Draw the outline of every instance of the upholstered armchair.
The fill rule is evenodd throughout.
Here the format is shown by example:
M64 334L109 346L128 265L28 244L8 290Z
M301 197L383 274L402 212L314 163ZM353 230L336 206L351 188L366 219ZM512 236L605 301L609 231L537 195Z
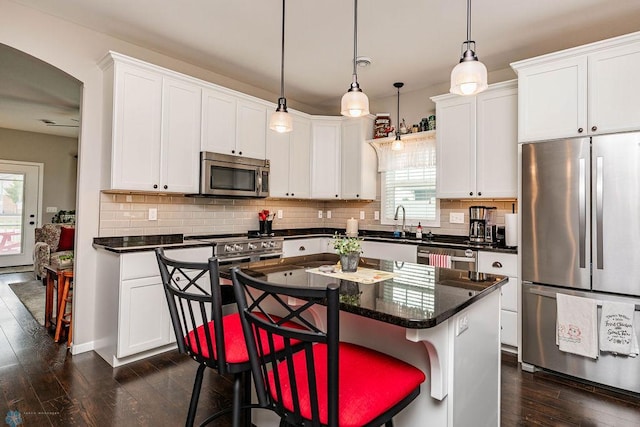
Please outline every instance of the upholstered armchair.
M73 224L55 224L49 223L35 229L35 242L33 257L35 275L39 278L46 278L45 266L59 263L60 257L65 256L65 258L74 253L73 249L75 229Z

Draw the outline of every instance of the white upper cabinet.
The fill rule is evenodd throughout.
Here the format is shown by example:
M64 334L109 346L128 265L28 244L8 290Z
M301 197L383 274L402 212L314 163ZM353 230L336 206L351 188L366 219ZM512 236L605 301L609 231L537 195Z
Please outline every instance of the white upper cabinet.
M476 191L478 197L496 198L517 197L517 135L518 131L517 116L517 89L514 82L501 87L492 85L491 89L476 96Z
M202 114L202 135L201 150L230 155L236 155L251 158L265 159L266 153L267 104L242 98L226 91L208 88L203 91L202 103L203 107Z
M310 166L311 144L311 119L291 113L293 118L293 130L288 133L279 133L272 130L267 130L267 157L270 161L270 197L295 198L308 198L310 193Z
M311 157L312 161L311 170L311 198L318 199L340 199L341 183L340 145L341 143L341 119L329 119L325 118L312 120L312 138Z
M514 63L512 67L518 73L519 103L519 141L523 142L601 134L640 129L640 103L636 102L640 94L640 87L637 83L637 77L640 73L640 32L603 41Z
M359 118L343 119L341 141L341 199L376 200L377 176L377 158L374 148L365 141L373 138L373 116Z
M138 64L129 58L112 53L104 63L107 98L114 102L110 105L111 121L110 137L112 142L111 171L108 189L156 192L194 193L198 191L200 124L201 94L199 86L193 83L168 76L143 64Z
M465 97L454 95L444 95L444 99L439 97L434 98L436 105L436 115L438 122L436 130L437 146L437 198L456 197L466 197L475 196L475 179L476 161L475 157L476 141L476 106L475 97Z
M476 96L444 95L432 98L436 104L436 114L439 123L436 130L437 140L437 198L482 198L517 197L517 92L515 80L492 85L484 92Z
M201 89L196 85L172 79L164 78L162 106L163 110L161 156L161 190L166 191L186 193L197 193L199 186L199 156L201 125Z

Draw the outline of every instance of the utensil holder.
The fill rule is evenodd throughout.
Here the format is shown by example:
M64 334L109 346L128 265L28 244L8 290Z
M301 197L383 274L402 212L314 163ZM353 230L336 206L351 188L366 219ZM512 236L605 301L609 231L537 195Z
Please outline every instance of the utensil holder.
M264 221L259 221L259 231L260 235L271 235L272 233L272 220L266 220Z

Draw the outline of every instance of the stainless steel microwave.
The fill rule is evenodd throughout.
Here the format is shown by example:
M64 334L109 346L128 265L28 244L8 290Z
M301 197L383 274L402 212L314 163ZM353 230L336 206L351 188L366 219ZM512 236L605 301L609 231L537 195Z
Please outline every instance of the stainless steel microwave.
M201 152L200 196L214 196L236 198L242 197L249 198L264 198L269 196L269 184L270 164L269 160L248 158L240 156L234 156L208 152Z

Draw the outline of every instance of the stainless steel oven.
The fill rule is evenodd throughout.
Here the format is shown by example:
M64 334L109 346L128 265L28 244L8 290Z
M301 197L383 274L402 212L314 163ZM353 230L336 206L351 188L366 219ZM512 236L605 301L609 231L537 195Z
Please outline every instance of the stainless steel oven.
M248 158L240 156L234 156L208 152L201 152L200 196L215 196L237 198L264 198L269 196L269 186L270 164L269 160Z

